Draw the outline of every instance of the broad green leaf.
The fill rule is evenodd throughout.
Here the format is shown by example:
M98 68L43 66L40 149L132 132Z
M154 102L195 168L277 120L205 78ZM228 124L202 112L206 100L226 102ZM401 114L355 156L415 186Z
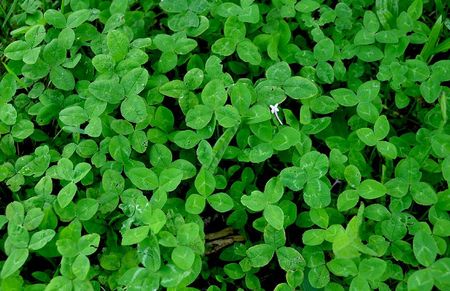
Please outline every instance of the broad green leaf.
M147 106L145 100L141 97L137 95L132 95L128 97L121 103L120 110L120 111L123 117L127 120L134 123L139 123L143 121L147 118L148 114L146 107Z
M106 102L112 104L117 104L121 102L125 97L125 92L123 86L119 83L113 80L109 79L101 80L96 80L89 85L89 89L90 93L94 95L98 99Z
M198 44L196 40L187 38L177 38L175 44L175 50L174 50L176 54L185 55L187 54L196 48ZM191 21L191 23L186 23L182 25L187 26L191 26L192 23L194 27L195 26L198 19L198 17L192 13L188 13L184 16L186 16L185 20Z
M71 268L73 273L78 279L83 280L85 279L88 274L90 267L90 262L87 256L80 254L74 260Z
M250 196L244 194L241 198L241 203L245 206L251 210L257 212L257 211L261 211L266 208L267 202L265 195L261 192L256 190L252 192Z
M59 192L57 198L59 205L62 208L64 208L69 205L69 204L73 199L76 193L77 189L77 187L74 182L70 182L70 183L63 187Z
M329 186L319 179L309 180L306 184L305 189L303 195L304 200L307 205L312 208L323 208L329 205L331 201L331 197L330 190Z
M77 203L76 209L77 213L77 218L81 221L89 220L90 219L96 214L99 207L99 204L97 200L90 198L82 198L84 199L80 199Z
M360 290L363 291L367 291L371 290L369 283L365 277L358 275L351 281L349 290L354 291Z
M280 178L283 185L294 191L298 191L302 189L307 180L307 177L305 172L302 168L298 167L289 167L283 169L280 174Z
M107 45L110 53L114 61L118 62L124 58L128 52L129 48L129 40L126 35L122 33L123 32L116 30L112 30L114 31L110 31L107 35Z
M84 22L88 20L91 15L91 11L87 9L83 9L75 11L68 16L66 25L70 28L74 28L79 26Z
M241 122L241 117L239 114L238 110L234 107L230 105L226 105L223 107L218 108L215 112L217 120L217 121L221 126L225 128L229 128L233 127L237 125Z
M138 94L146 87L149 74L148 73L146 69L142 68L135 68L126 73L122 78L120 83L122 86L124 90L124 92L126 96L130 96Z
M358 273L358 269L354 261L350 259L340 258L335 258L330 261L326 263L328 268L334 275L343 277L356 276Z
M338 197L337 202L337 208L340 212L349 210L356 206L359 200L359 196L358 191L354 190L345 190L345 191L341 193Z
M226 3L222 3L217 7L217 11L218 15L223 16L221 17L226 17L238 15L242 12L242 10L240 6L234 3L230 2L224 2Z
M144 240L148 235L150 228L149 226L141 226L134 228L125 230L122 235L122 241L121 245L125 246L130 245L136 244Z
M62 47L66 49L70 49L72 46L74 42L75 38L75 33L73 29L69 28L65 28L59 33L58 38L59 43Z
M138 248L137 252L140 260L143 265L150 270L155 272L160 269L161 265L161 251L157 239L154 235L150 235L148 238L138 244Z
M58 291L60 290L65 291L69 291L73 289L73 285L72 280L63 276L57 276L53 278L52 278L48 285L46 286L45 291Z
M309 214L312 222L320 227L325 229L328 227L329 221L329 216L326 210L322 208L314 208L309 211Z
M174 168L168 168L163 170L162 170L159 176L159 187L165 191L168 192L174 191L178 186L180 184L183 177L183 173L181 170Z
M266 184L264 190L264 192L267 197L267 201L270 203L276 203L283 197L284 191L283 185L280 179L276 177L274 177L269 180Z
M314 47L314 57L319 61L327 61L331 59L332 59L334 52L334 45L333 41L329 38L324 38L318 42Z
M4 279L10 276L22 267L26 261L28 257L29 253L28 249L13 249L9 255L4 263L1 273L1 278Z
M328 96L317 96L319 97L313 99L310 103L310 108L312 112L320 114L328 114L333 112L336 111L339 106L336 100Z
M34 125L31 121L24 119L22 119L13 125L11 132L12 136L16 139L21 139L21 140L26 138L33 134L34 130Z
M177 54L174 52L170 51L168 52L164 52L161 54L160 59L158 63L158 71L162 73L166 73L170 71L176 67L178 60Z
M287 247L283 246L276 250L276 254L277 256L278 262L281 268L286 271L294 271L301 270L305 267L306 263L303 257L300 253L300 252L295 249L291 247Z
M349 166L345 167L344 174L346 180L349 184L353 188L359 185L361 181L361 174L358 168L359 167L357 167L353 165L347 165Z
M47 22L55 27L60 29L65 27L66 25L66 19L63 14L59 11L53 9L49 9L45 11L44 16L44 17Z
M328 285L328 284L330 280L330 275L325 265L319 265L319 266L311 268L308 274L308 279L312 287L317 288L322 288Z
M407 286L408 290L415 291L419 291L432 290L434 283L433 276L432 272L428 269L420 269L422 270L417 270L412 273L408 278L407 282Z
M251 149L249 155L250 161L253 163L261 163L265 161L270 158L273 154L273 150L271 144L267 143L261 143Z
M4 104L0 105L0 121L7 125L14 125L16 122L17 116L17 112L14 106L10 104Z
M242 8L243 8L242 13L239 14L238 18L240 21L254 24L258 23L260 19L260 15L259 6L255 4L250 5L246 4L243 3Z
M407 228L401 217L398 215L394 215L388 220L386 220L381 223L382 231L383 235L388 239L392 241L400 240L401 239L405 236L407 232Z
M22 59L28 51L30 47L31 46L24 41L20 40L11 43L4 49L4 53L7 58L14 60L22 60Z
M252 65L258 65L260 64L262 60L261 55L257 46L250 41L249 39L246 39L238 43L236 51L240 59L251 64Z
M184 270L187 270L191 268L194 262L195 258L195 254L191 248L184 246L177 246L177 247L173 249L171 256L172 259L175 264L180 268Z
M449 282L450 259L448 258L442 258L438 260L430 267L434 280L434 283L437 287L441 289L445 289L450 285Z
M22 72L23 76L32 80L38 80L47 76L50 70L50 66L45 62L40 59L39 59L33 64L25 64L22 68ZM54 56L49 56L49 58L54 59ZM63 62L63 60L57 64L56 65Z
M312 12L316 10L320 7L320 5L317 1L311 0L301 0L295 5L295 9L300 12L303 13L308 13Z
M335 73L332 66L331 67L330 63L323 61L319 61L319 62L316 67L316 74L320 81L321 81L327 84L332 84L334 80L335 76Z
M66 59L66 49L60 45L60 43L56 40L58 39L54 39L43 48L42 57L43 61L52 67L62 64ZM38 64L37 62L35 65Z
M380 82L377 80L371 80L373 81L368 81L360 85L357 90L356 93L358 95L358 99L362 102L370 102L377 98L378 95L380 91Z
M62 122L67 125L72 126L78 126L82 124L87 121L89 117L86 111L82 107L78 106L72 106L70 107L64 108L63 110L59 112L59 117Z
M349 107L357 105L358 101L358 99L356 95L352 90L344 88L339 88L341 89L335 89L330 92L332 96L337 102L338 103L343 106Z
M131 181L138 189L150 191L156 189L158 186L158 176L151 170L147 168L143 167L136 167L126 172L127 177L131 180Z
M131 153L131 146L129 140L125 137L121 135L117 135L113 137L112 137L109 143L109 153L113 159L119 162L125 163L128 160Z
M385 271L387 267L387 262L379 258L368 258L370 259L365 259L360 261L359 268L359 276L360 276L369 280L376 279L380 278L383 274Z
M374 199L379 198L383 196L387 193L387 189L384 185L377 181L372 179L365 179L357 188L357 190L359 194L362 198L369 199Z
M238 17L230 16L232 17L228 17L224 24L224 33L225 37L229 37L234 39L237 41L241 41L245 39L246 29L245 24L240 21L239 21Z
M390 126L386 116L384 115L380 115L375 122L374 127L374 134L377 139L380 140L384 139L388 134L389 132Z
M206 106L208 106L213 109L216 109L224 105L227 99L227 93L225 89L224 85L222 81L217 79L214 79L206 84L201 94L201 98L203 102Z
M359 117L368 122L372 123L376 122L377 119L379 115L379 111L376 107L372 102L360 102L357 106L357 112Z
M376 145L377 149L381 154L383 156L388 159L393 159L397 158L398 154L397 149L394 144L384 141L378 141Z
M85 162L83 162L76 165L73 172L73 179L72 179L74 183L78 183L79 182L91 171L92 167L91 165Z
M0 81L0 86L1 90L0 91L0 102L5 103L10 101L13 96L14 96L17 89L17 86L15 76L9 73L4 75L2 79Z
M111 169L108 169L103 173L102 178L102 186L105 191L110 193L119 194L124 190L125 184L125 180L120 173L115 170Z
M366 10L364 14L363 25L364 23L365 28L372 32L376 32L379 30L380 24L375 13L369 10Z
M300 163L300 168L305 169L309 180L322 177L326 174L328 170L329 162L327 156L316 151L310 151L302 156Z
M172 13L177 13L186 11L188 8L188 1L184 0L176 0L174 1L161 1L159 4L160 7L165 11Z
M427 233L423 230L419 230L414 236L413 243L413 247L414 255L418 262L422 265L428 268L435 261L437 254L438 249L435 241L432 235Z
M191 90L197 89L203 83L204 77L204 72L201 70L197 68L193 68L186 73L183 80L187 87Z
M55 86L57 88L65 91L69 91L74 89L75 85L75 80L73 74L68 70L60 66L56 66L51 69L50 74L50 79Z
M202 140L199 144L196 151L199 162L203 165L209 165L211 162L213 158L213 154L211 145L205 140Z
M283 85L283 89L285 90L286 94L294 99L306 99L314 97L319 93L317 86L310 80L306 78L298 76L288 78Z
M44 39L46 34L45 29L43 25L33 25L25 34L25 39L28 44L32 47L35 47L41 43Z
M283 211L279 206L273 205L268 205L264 208L263 215L264 217L269 224L276 229L279 230L283 228L284 220L284 215Z
M200 137L197 133L190 130L186 130L182 131L179 131L174 134L173 138L173 142L178 146L184 149L190 149L196 146L200 140L201 139Z
M434 224L433 230L433 234L439 236L443 237L447 237L450 236L450 221L445 219L438 219Z
M361 128L356 131L356 132L359 139L365 144L369 146L374 146L376 145L378 140L372 129L368 128Z
M24 63L29 64L31 65L36 63L38 61L40 52L41 52L41 47L37 47L32 49L31 49L24 55L23 59L22 59Z
M194 183L198 193L206 197L213 193L216 187L216 181L212 173L204 168L201 168L201 169L197 175L197 176Z
M357 55L359 59L365 62L373 62L381 60L384 56L383 52L376 46L374 45L363 45L365 46L360 46L358 49Z
M278 248L284 246L286 241L286 235L284 229L280 230L275 230L272 226L268 225L264 228L264 242L273 246L273 247Z
M38 231L31 236L30 241L28 247L31 250L38 250L44 247L47 243L51 241L55 235L56 234L54 230L50 229L44 229L46 230L42 230Z
M236 48L236 42L233 38L229 37L219 38L211 47L213 53L223 56L229 56L233 54L235 52Z
M436 134L431 137L431 144L433 151L438 157L443 158L450 156L450 135L448 134Z
M273 138L272 143L273 149L281 151L286 150L298 143L300 142L301 137L299 131L291 127L282 127L279 131Z
M233 209L234 204L233 200L228 194L224 193L218 193L208 196L207 200L211 207L215 210L221 213L229 211Z
M258 244L247 249L246 253L253 267L262 267L268 264L272 258L274 254L274 250L275 251L273 247L267 244Z
M386 30L384 31L380 31L375 34L375 39L376 37L377 42L382 43L392 43L390 44L398 43L399 39L399 37L398 32L397 32L394 30Z
M159 92L164 95L175 98L179 98L185 95L187 91L187 90L186 86L184 82L180 80L173 80L166 83L165 83L159 87Z
M409 6L407 10L408 15L414 20L416 20L422 15L423 5L423 1L421 0L414 0Z
M247 109L245 116L245 120L247 124L254 124L266 121L271 119L271 115L270 112L266 106L262 106L262 105L257 104L253 106L248 110Z
M325 236L326 232L322 229L309 229L302 234L302 241L305 245L310 246L314 246L322 244L325 239Z
M154 209L149 222L151 231L156 234L163 228L167 221L167 218L165 213L160 209Z
M441 88L440 83L433 78L430 78L420 84L420 92L424 99L427 103L432 103L434 102L438 99L441 92Z
M410 192L412 197L415 202L416 203L420 205L432 205L438 202L438 198L435 191L431 185L427 183L423 182L416 182L411 185Z
M188 213L195 214L200 214L204 209L206 204L206 200L204 196L197 194L192 194L186 199L185 208Z
M285 81L290 77L291 77L291 70L289 66L286 62L280 62L271 66L267 69L266 74L267 79L274 80L280 83L281 85Z
M406 61L406 65L408 66L408 74L407 72L408 79L414 82L417 81L425 81L430 75L430 71L427 64L423 61L415 59L410 59Z
M33 208L29 210L28 211L24 220L24 226L28 231L32 230L36 228L40 225L43 220L44 216L44 212L39 208Z

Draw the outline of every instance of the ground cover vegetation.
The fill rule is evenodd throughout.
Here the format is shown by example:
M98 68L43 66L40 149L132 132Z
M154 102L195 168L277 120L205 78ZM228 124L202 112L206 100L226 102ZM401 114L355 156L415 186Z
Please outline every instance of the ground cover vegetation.
M323 290L450 290L450 189L450 111L448 82L450 78L448 5L442 0L280 0L264 1L242 0L61 0L3 0L0 7L0 290Z

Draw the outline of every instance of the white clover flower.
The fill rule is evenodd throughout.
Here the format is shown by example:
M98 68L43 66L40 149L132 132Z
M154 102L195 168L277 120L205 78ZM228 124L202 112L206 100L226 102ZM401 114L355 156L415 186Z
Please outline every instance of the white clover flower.
M283 126L283 124L280 118L279 119L278 111L279 113L279 109L278 107L279 103L274 104L276 105L269 105L270 107L271 113L275 115L281 126L282 124Z

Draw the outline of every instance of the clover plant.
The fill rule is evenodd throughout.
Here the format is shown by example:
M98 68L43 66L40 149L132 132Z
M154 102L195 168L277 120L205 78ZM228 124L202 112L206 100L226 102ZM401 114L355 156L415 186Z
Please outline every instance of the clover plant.
M450 79L448 2L440 0L262 0L5 0L0 5L0 290L209 290L450 290L450 123Z

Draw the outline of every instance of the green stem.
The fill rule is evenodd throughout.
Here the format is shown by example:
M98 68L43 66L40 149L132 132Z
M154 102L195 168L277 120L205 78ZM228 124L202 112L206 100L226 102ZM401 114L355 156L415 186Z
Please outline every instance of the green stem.
M9 20L9 19L14 11L15 9L16 3L17 5L18 0L14 0L13 4L11 5L7 15L6 16L4 22L3 22L2 27L3 29L6 25L6 24Z

